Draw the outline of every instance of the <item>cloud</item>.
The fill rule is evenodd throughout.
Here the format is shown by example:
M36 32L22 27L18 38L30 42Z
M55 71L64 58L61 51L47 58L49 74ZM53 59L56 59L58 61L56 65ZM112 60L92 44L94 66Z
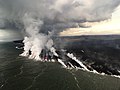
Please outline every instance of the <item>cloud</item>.
M25 18L23 18L26 13L28 13L29 16L34 19L43 21L44 24L42 26L43 30L45 28L50 28L55 30L58 29L60 30L60 28L63 29L63 28L74 27L76 26L76 22L77 23L81 24L78 26L87 27L82 25L83 22L97 22L109 19L111 18L112 14L116 8L120 3L120 0L0 0L0 26L5 26L3 22L7 21L8 22L16 23L20 22L22 27L22 23L24 27L24 22L23 22ZM57 32L59 32L58 30Z

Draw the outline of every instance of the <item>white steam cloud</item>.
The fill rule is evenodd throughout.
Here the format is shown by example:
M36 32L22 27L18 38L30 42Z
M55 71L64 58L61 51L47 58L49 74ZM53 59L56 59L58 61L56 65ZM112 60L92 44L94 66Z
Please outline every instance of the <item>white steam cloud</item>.
M89 22L96 22L104 20L111 18L111 16L116 7L120 4L120 0L0 0L0 27L4 27L6 26L5 22L14 23L14 24L18 23L20 28L20 26L25 30L26 36L24 40L25 47L24 48L24 52L20 55L25 56L29 55L29 50L31 51L31 55L28 57L30 58L38 60L41 60L39 56L41 52L44 48L48 48L48 49L54 52L54 50L52 47L53 43L53 42L50 38L53 33L52 34L48 33L48 31L57 30L53 32L56 33L60 32L63 28L75 27L76 25L76 23Z
M112 13L115 9L120 3L120 0L104 0L106 1L100 0L33 0L0 0L0 14L1 14L0 18L2 17L9 20L18 20L22 21L22 19L26 13L29 13L30 16L29 17L33 18L38 19L38 18L44 22L48 22L51 21L51 24L61 22L61 23L78 22L95 21L99 21L107 19L111 17ZM2 15L1 13L2 11Z

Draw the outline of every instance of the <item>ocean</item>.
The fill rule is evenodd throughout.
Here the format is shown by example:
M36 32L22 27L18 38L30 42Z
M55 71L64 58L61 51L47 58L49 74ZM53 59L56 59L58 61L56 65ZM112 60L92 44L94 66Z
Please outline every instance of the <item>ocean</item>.
M108 40L110 39L101 39L99 36L98 40L95 35L94 38L90 38L90 35L88 39L88 37L64 37L61 39L65 41L64 42L62 46L61 46L57 48L62 48L72 53L80 60L86 65L96 70L100 73L106 73L106 75L102 75L91 72L89 72L79 69L67 69L62 67L62 65L57 62L43 62L27 59L29 58L24 57L20 57L19 54L24 50L18 49L15 47L19 45L13 42L0 43L0 90L120 90L120 78L114 77L110 75L119 75L120 65L120 46L119 48L120 43L120 39Z

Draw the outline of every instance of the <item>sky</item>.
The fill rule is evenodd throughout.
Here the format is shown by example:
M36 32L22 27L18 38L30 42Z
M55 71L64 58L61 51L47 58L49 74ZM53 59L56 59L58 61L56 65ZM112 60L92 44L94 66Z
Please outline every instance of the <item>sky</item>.
M21 33L19 31L15 30L8 29L4 30L5 29L0 29L0 42L12 41L17 40L23 39L23 37Z
M93 23L85 22L84 24L92 27L86 28L80 28L82 27L77 28L73 28L67 29L59 34L62 36L73 36L78 35L76 36L81 35L110 35L115 34L120 35L120 5L119 5L112 14L112 17L109 19L104 21L98 22L91 22Z
M119 26L120 18L120 0L0 0L0 29L1 27L0 34L0 39L3 39L8 37L8 36L12 38L18 38L18 33L20 36L20 32L17 30L21 30L22 34L24 31L24 35L30 36L39 32L40 33L46 34L50 31L55 35L67 36L84 35L101 35L106 34L104 35L113 34L120 34L120 24ZM11 29L9 28L13 28L13 30ZM10 32L9 34L7 33Z

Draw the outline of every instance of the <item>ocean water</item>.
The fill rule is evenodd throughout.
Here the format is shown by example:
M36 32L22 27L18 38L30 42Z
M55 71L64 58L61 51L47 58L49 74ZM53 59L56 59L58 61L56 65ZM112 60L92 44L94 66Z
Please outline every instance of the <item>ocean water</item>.
M59 63L55 62L56 63L48 62L42 62L33 60L29 60L29 59L24 57L20 57L19 54L22 53L22 50L16 49L16 44L12 42L8 42L10 43L0 43L0 90L120 90L120 78L113 77L109 75L101 75L85 71L76 69L71 69L71 70L63 68ZM95 48L91 49L89 49L93 47L89 47L91 46L85 43L85 42L81 44L77 47L77 51L74 47L75 47L74 42L74 44L69 42L69 40L68 39L69 47L65 49L70 50L70 52L74 52L74 53L78 58L84 62L86 61L88 63L95 62L97 57L99 61L100 60L106 58L102 56L103 52L105 52L104 55L109 56L110 56L110 51L106 52L108 51L102 48L104 47ZM112 56L111 54L111 57L114 58L114 57L120 59L118 55L116 55L118 52ZM119 69L119 65L118 64L114 64L113 67ZM96 51L96 58L94 58L95 56L89 54L95 54L95 50L97 50L100 52L99 53ZM101 66L103 64L98 65L98 64L91 65ZM94 60L89 62L90 59L94 59ZM80 45L83 46L85 47L81 47L80 47ZM104 60L107 61L105 60L110 58L109 57ZM86 58L85 56L84 54L86 54ZM85 44L86 45L86 49L85 46ZM112 65L111 62L110 65Z

